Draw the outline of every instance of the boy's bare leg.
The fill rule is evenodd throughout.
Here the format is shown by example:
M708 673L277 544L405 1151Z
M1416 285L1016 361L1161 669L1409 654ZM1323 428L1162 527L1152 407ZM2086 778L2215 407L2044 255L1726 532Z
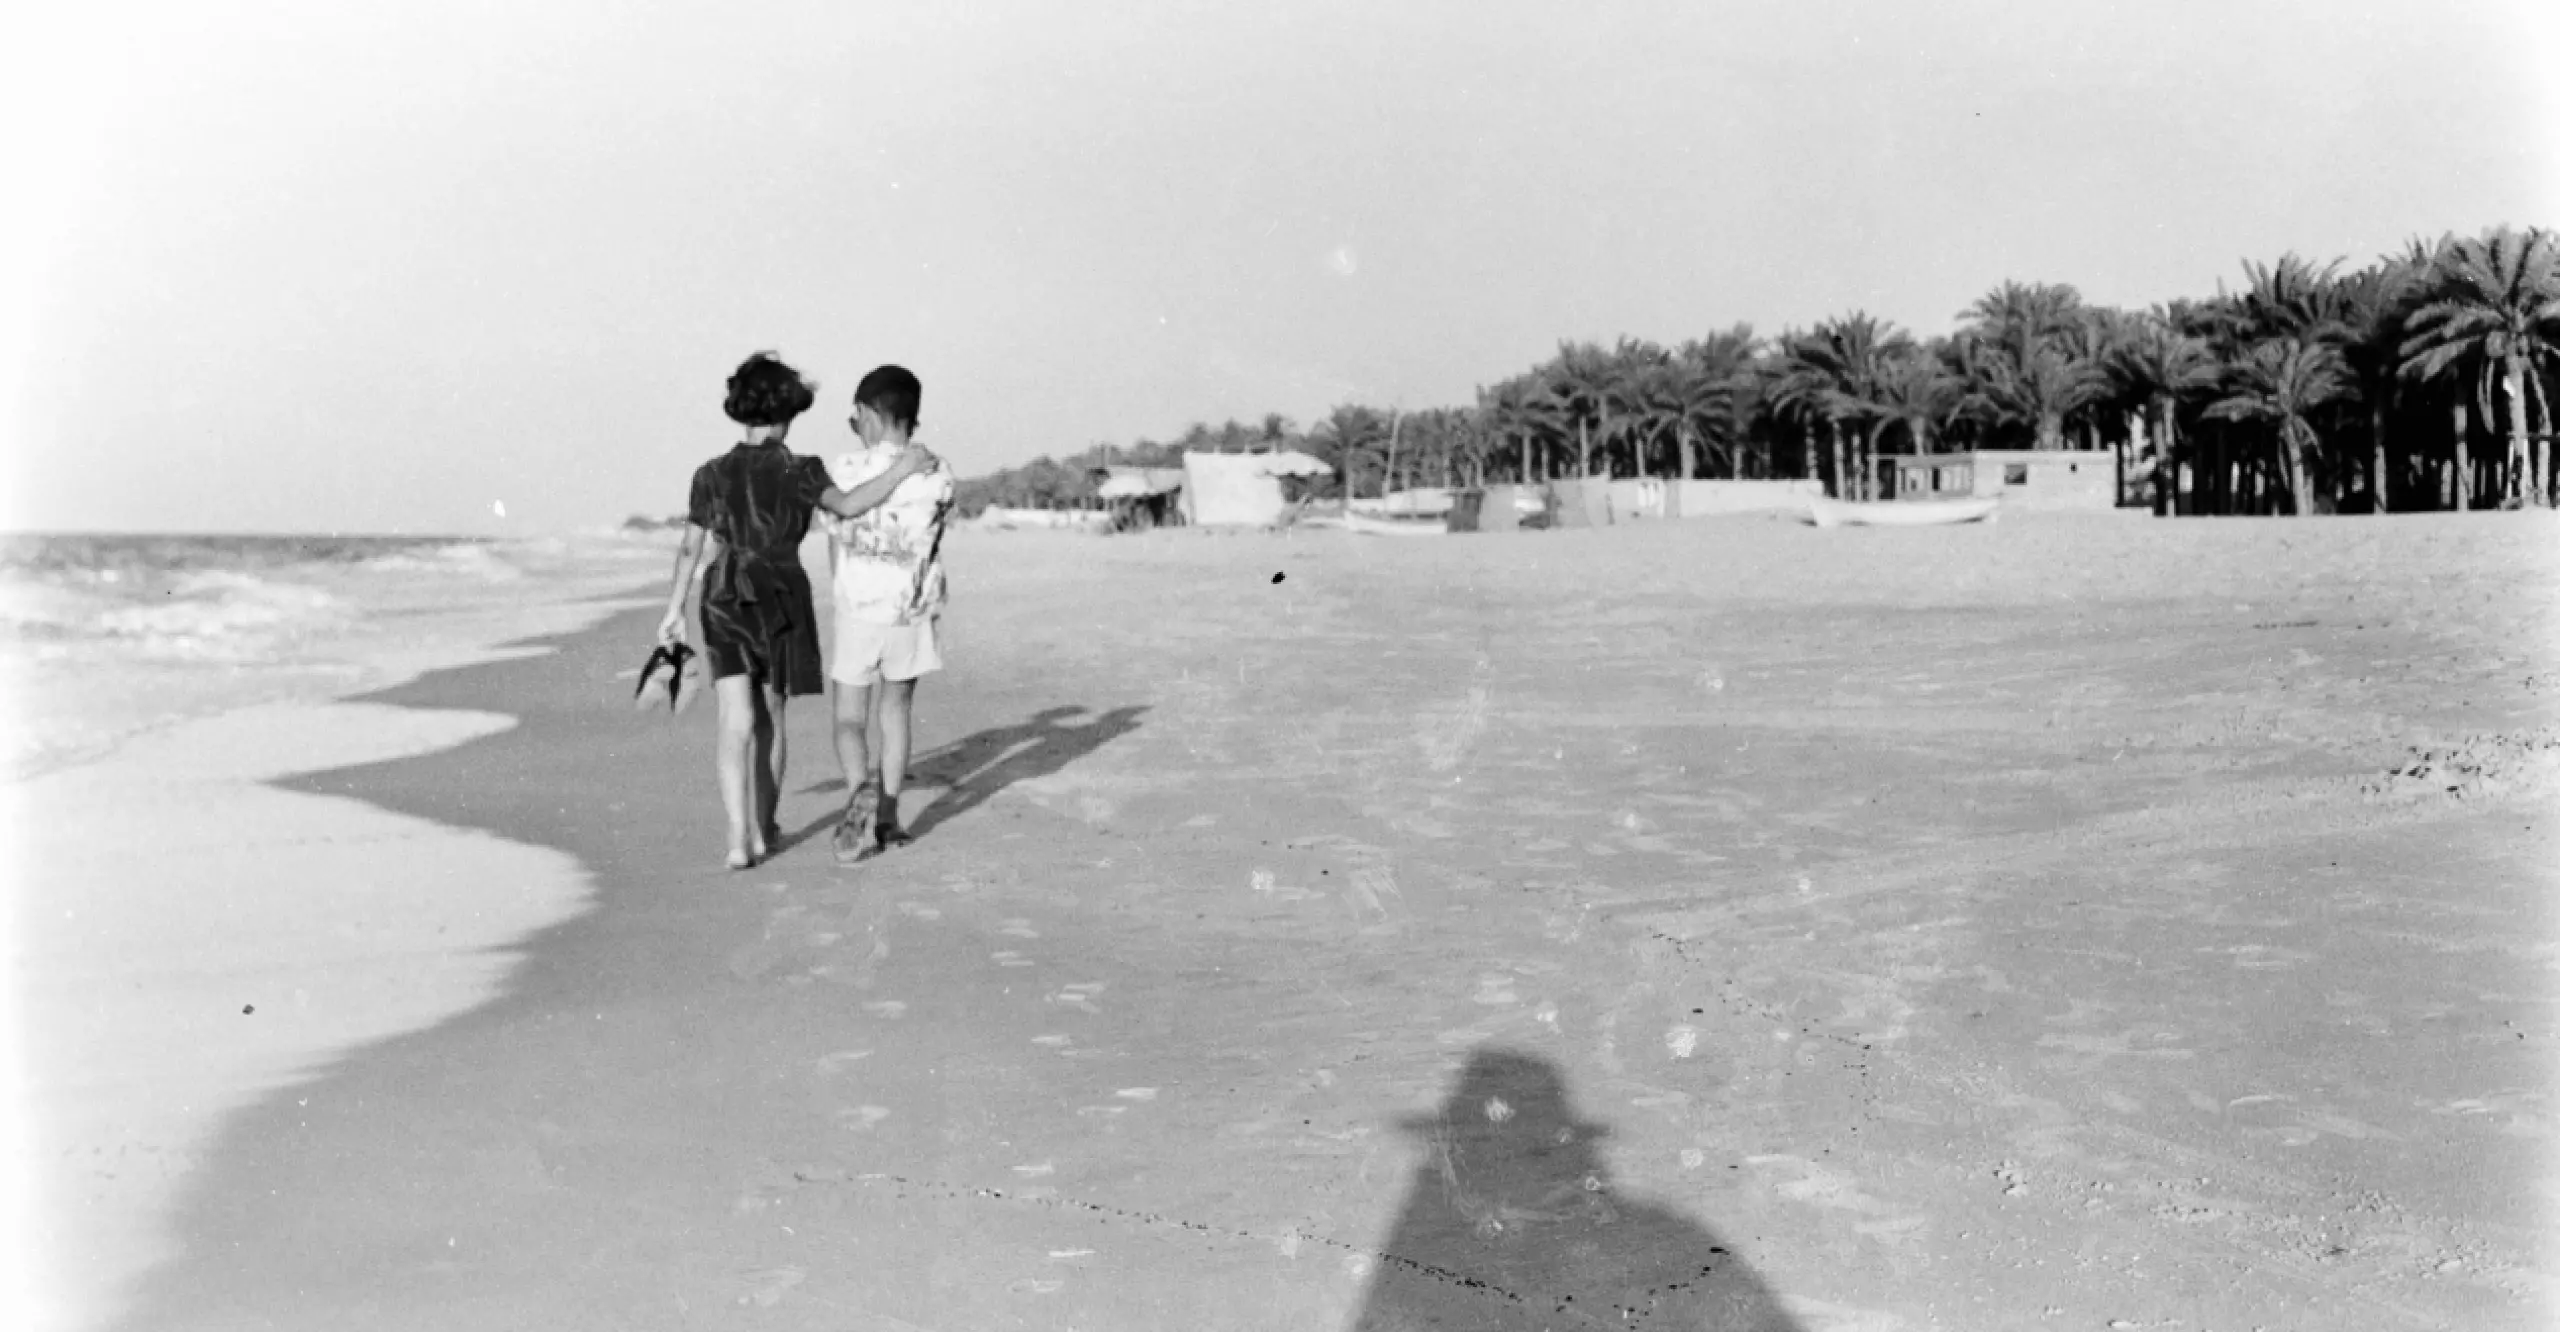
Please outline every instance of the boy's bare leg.
M755 863L755 838L751 835L750 820L755 804L753 753L758 708L755 682L747 675L721 677L713 683L719 711L715 748L715 761L721 798L727 821L727 864L734 869L744 869Z
M840 860L851 860L872 849L875 843L878 789L872 782L869 730L874 691L868 686L856 686L834 683L833 730L835 747L848 790L847 810L834 835L834 851Z
M882 846L899 845L912 840L903 827L897 808L912 751L912 706L917 680L885 681L880 706L882 803L878 837Z

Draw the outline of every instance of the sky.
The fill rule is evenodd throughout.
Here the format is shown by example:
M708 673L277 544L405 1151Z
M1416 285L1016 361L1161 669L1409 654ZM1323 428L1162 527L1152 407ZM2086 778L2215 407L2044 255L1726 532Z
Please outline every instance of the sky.
M1766 332L1859 308L1928 335L2003 279L2071 282L2093 301L2138 306L2239 281L2242 259L2372 257L2414 236L2560 221L2560 9L2538 0L2044 0L2040 3L1332 3L649 4L236 2L63 5L0 66L15 199L0 299L0 414L9 471L0 524L12 529L547 534L680 511L690 470L737 438L719 407L726 374L750 351L775 349L821 384L791 443L809 453L841 448L854 382L886 360L924 379L923 439L963 473L1275 411L1307 424L1345 400L1411 408L1460 403L1574 339L1678 341L1746 320Z

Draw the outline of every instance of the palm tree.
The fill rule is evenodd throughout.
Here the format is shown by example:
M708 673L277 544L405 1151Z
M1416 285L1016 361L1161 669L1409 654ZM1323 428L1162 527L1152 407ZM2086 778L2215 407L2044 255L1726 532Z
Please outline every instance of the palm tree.
M1823 477L1817 423L1826 428L1835 447L1838 431L1829 411L1830 379L1809 360L1818 339L1811 334L1790 331L1782 333L1771 353L1755 362L1756 395L1767 417L1798 437L1801 448L1801 473L1806 479L1819 480ZM1836 466L1832 480L1834 494L1844 496Z
M1748 324L1738 324L1703 338L1682 343L1672 356L1681 371L1677 392L1680 421L1681 474L1684 479L1696 477L1697 452L1702 449L1722 455L1727 476L1740 476L1740 459L1735 449L1746 433L1745 401L1753 384L1753 361L1761 345Z
M2033 426L2035 449L2063 449L2066 445L2063 428L2066 416L2097 399L2106 387L2103 373L2097 366L2072 356L2056 344L2039 342L2021 354L1991 357L1984 363L1990 377L1982 390L2001 419Z
M2367 470L2367 487L2374 513L2389 511L2391 486L2387 444L2389 418L2398 401L2400 352L2420 284L2433 262L2425 243L2413 240L2400 254L2388 256L2338 282L2341 321L2346 333L2342 351L2355 375L2358 390L2368 407L2370 458Z
M2421 303L2409 317L2402 351L2403 373L2430 380L2467 361L2479 366L2484 382L2491 368L2501 371L2509 435L2507 496L2541 508L2552 504L2547 441L2531 436L2528 419L2541 392L2540 367L2560 346L2560 261L2552 234L2535 227L2521 232L2501 227L2480 238L2449 238L2438 250Z
M1363 461L1381 434L1379 415L1374 409L1354 404L1342 404L1335 407L1311 432L1311 442L1317 446L1320 455L1333 464L1341 479L1343 499L1347 502L1357 495L1357 484Z
M2177 411L2180 400L2215 386L2219 370L2204 340L2177 331L2168 312L2156 310L2144 319L2132 336L2117 345L2107 367L2121 389L2138 397L2145 403L2152 442L2154 513L2169 513L2178 490L2178 467L2183 461L2178 452Z
M2084 306L2076 289L2064 284L2023 284L2008 281L1976 301L1961 316L1963 331L1974 339L1973 345L1959 349L1955 359L1969 376L1967 406L1974 413L1990 420L2031 427L2036 449L2063 449L2065 417L2094 401L2105 389L2103 373L2085 357L2074 355L2067 341L2084 332Z
M1874 383L1874 401L1886 425L1901 425L1909 434L1914 455L1929 455L1936 431L1956 413L1961 401L1961 388L1934 346L1907 346L1902 352L1884 359Z
M1877 378L1886 359L1904 354L1912 346L1908 335L1889 321L1881 321L1861 311L1819 323L1810 337L1799 342L1794 355L1823 381L1823 407L1832 425L1848 424L1863 427L1858 444L1861 464L1856 470L1855 497L1865 498L1871 489L1874 446L1887 417L1877 400ZM1835 472L1841 477L1843 498L1852 496L1843 460L1835 456Z
M2338 351L2324 342L2289 336L2258 343L2233 369L2223 397L2207 409L2207 416L2234 421L2262 420L2274 423L2296 516L2315 512L2309 467L2320 451L2320 441L2310 419L2314 411L2348 392L2348 370Z
M1607 395L1616 378L1615 367L1609 354L1595 344L1566 342L1560 343L1557 357L1546 368L1547 391L1566 409L1576 428L1578 475L1586 479L1592 475L1591 426L1596 417L1606 431Z
M2083 305L2078 290L2067 284L2032 284L2007 281L1974 302L1960 316L1960 322L1996 346L2008 349L2014 357L2022 357L2038 344L2063 335L2077 325Z

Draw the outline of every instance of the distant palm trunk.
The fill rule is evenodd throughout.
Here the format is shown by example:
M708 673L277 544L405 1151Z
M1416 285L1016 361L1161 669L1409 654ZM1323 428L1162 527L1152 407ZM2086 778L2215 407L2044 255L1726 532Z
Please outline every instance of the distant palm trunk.
M2453 404L2453 425L2454 443L2452 473L2453 477L2453 507L2458 511L2468 511L2472 506L2472 484L2470 460L2467 442L2468 424L2468 409L2466 404L2458 400Z
M1828 439L1831 464L1831 493L1835 498L1848 499L1845 449L1837 418L1826 418L1825 423Z
M2296 517L2312 516L2320 510L2313 493L2307 458L2316 450L2316 436L2307 424L2288 421L2280 432L2283 454L2294 513Z
M2369 486L2375 514L2389 512L2389 490L2385 436L2387 419L2385 404L2377 400L2371 408L2372 452Z
M1685 420L1679 424L1677 437L1679 452L1679 478L1685 480L1695 478L1695 455L1690 427Z
M2527 368L2523 356L2512 352L2505 359L2505 386L2509 403L2510 467L2519 484L2513 488L2521 491L2523 502L2530 507L2549 507L2549 495L2543 483L2543 445L2529 434L2525 379Z
M1396 466L1401 424L1400 411L1393 411L1390 418L1390 441L1382 484L1381 497L1394 491L1396 479Z
M1587 479L1592 475L1591 466L1590 423L1587 417L1577 416L1578 440L1578 462L1580 478Z
M1810 421L1804 423L1801 439L1802 450L1801 467L1804 478L1820 481L1820 466L1815 431Z

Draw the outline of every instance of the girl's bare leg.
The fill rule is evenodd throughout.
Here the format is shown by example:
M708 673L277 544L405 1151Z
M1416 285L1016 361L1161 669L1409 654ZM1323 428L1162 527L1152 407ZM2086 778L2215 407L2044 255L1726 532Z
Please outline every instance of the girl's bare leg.
M757 703L755 683L750 675L719 677L713 684L719 712L714 756L727 827L727 864L734 869L748 868L758 859L751 821L756 798L752 752L755 741Z
M756 811L755 854L761 860L779 839L778 807L787 761L787 732L784 724L787 695L777 688L757 690L758 709L755 730L756 752L755 775L759 778L754 806Z

